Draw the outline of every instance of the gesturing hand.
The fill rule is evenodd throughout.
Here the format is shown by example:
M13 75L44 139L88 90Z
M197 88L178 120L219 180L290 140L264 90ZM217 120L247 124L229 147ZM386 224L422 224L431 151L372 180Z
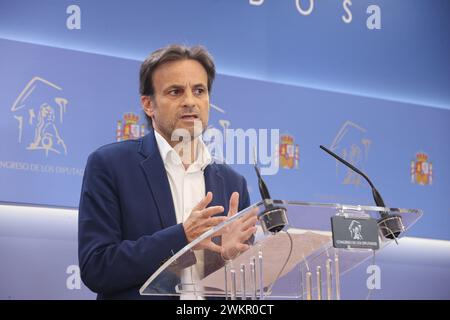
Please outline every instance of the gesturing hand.
M256 232L257 210L254 210L246 214L242 217L237 219L227 226L225 228L222 232L222 249L221 254L223 258L227 260L235 258L239 254L249 249L249 245L245 242ZM239 193L235 192L230 196L230 200L228 218L230 218L237 213L239 200Z
M223 212L224 210L223 206L214 206L206 208L208 204L212 201L213 196L211 192L208 192L206 196L195 206L187 219L183 224L183 226L188 242L191 242L204 233L227 219L225 216L215 217L211 217L214 215ZM221 247L213 242L210 237L201 242L193 248L194 250L207 249L220 253L221 251Z

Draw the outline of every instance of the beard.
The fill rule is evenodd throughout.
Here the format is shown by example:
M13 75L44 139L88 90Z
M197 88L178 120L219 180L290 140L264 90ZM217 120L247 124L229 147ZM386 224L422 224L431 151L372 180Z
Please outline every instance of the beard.
M153 118L153 125L164 137L171 145L181 143L189 142L202 135L207 128L207 120L202 119L200 112L197 107L185 107L177 112L174 118L168 119L158 119ZM193 113L197 118L187 121L183 120L183 115L192 115ZM160 108L157 105L156 108Z
M180 126L176 127L174 123L172 132L170 133L171 141L182 141L183 143L191 141L200 136L201 136L206 129L206 126L199 118L194 120L189 125L185 126Z

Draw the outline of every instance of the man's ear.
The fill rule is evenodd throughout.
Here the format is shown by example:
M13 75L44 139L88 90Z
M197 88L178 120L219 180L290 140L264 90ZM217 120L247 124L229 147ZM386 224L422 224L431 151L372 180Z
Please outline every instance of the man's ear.
M141 99L141 105L145 113L146 113L151 119L154 114L154 103L151 98L150 96L141 96L140 101Z

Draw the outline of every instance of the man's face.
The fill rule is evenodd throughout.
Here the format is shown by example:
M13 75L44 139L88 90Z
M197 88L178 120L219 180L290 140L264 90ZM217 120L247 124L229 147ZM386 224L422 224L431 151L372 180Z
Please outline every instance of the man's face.
M209 96L207 84L207 73L201 64L194 60L181 60L161 64L155 71L153 75L153 80L154 94L153 98L142 96L141 100L145 113L152 118L152 122L154 129L158 132L172 145L174 144L171 137L175 129L184 129L188 131L191 137L198 136L206 127L208 122L209 110ZM194 132L194 123L196 123L196 131L200 124L202 127L200 132Z

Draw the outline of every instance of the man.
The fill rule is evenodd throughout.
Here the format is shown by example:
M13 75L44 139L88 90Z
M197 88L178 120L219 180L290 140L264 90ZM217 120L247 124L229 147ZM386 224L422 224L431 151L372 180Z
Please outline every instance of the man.
M214 163L200 136L207 126L209 114L209 95L215 75L215 67L212 59L206 50L201 47L189 47L172 45L153 52L142 64L140 72L140 84L141 104L152 127L147 135L141 139L110 144L100 148L89 156L84 176L79 209L79 259L82 281L102 299L152 298L139 295L139 289L149 276L174 254L202 234L250 204L245 179L226 165ZM205 266L212 256L207 254L212 252L226 259L249 248L246 242L256 230L256 215L238 220L233 228L224 230L219 241L208 238L193 249L205 249Z

